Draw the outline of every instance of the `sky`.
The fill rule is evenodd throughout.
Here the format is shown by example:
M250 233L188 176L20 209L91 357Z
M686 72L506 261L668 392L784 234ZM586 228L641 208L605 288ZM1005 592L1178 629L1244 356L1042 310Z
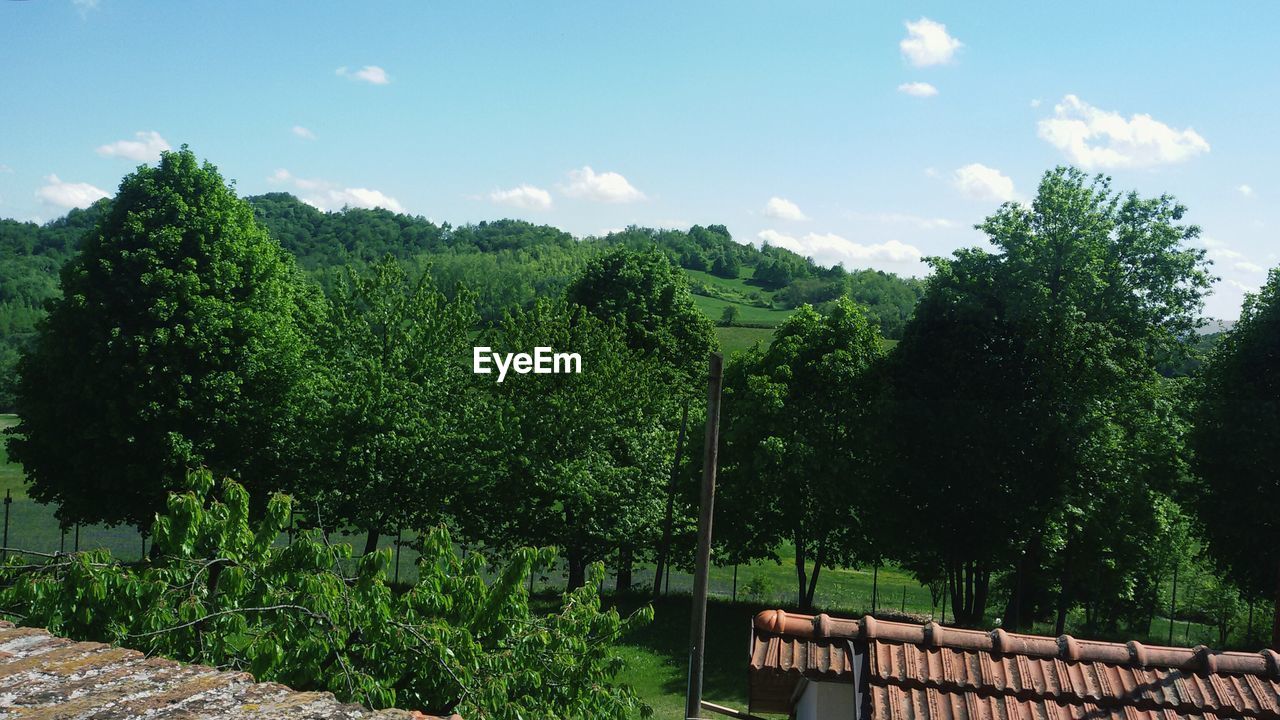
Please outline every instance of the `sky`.
M1280 2L983 3L979 9L940 2L601 2L195 3L47 0L0 3L0 216L45 222L113 193L123 175L182 143L217 166L242 196L285 190L322 209L380 206L455 224L510 217L551 224L583 237L632 225L686 228L692 224L725 224L739 242L788 246L819 261L920 276L929 272L922 258L986 243L973 226L1005 201L1027 201L1045 171L1063 163L1111 176L1115 187L1151 196L1169 193L1185 204L1220 277L1205 314L1233 320L1243 298L1279 263L1280 55L1275 51Z

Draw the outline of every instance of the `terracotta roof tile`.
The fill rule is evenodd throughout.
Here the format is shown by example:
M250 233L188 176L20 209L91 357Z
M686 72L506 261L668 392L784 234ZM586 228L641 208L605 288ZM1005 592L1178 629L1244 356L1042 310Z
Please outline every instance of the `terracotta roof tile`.
M1275 653L1215 653L1206 648L1170 648L1025 635L946 628L935 623L919 625L879 621L867 616L860 621L768 611L758 614L753 624L751 671L752 707L764 711L788 711L799 679L852 682L858 672L868 688L873 718L973 718L978 719L1073 718L1280 718L1280 667ZM854 653L865 658L865 667L856 668Z
M235 720L293 718L312 720L431 720L427 715L399 710L372 711L358 705L339 703L330 693L296 692L276 683L256 683L248 673L229 672L158 658L149 658L138 652L99 643L76 642L50 635L45 629L19 628L0 621L0 717L112 720L130 718Z

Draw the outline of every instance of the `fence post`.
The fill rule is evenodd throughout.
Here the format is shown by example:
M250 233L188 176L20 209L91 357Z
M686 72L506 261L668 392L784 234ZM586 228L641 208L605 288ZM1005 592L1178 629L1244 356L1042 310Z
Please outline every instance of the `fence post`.
M903 589L901 607L901 611L905 616L905 609L907 590L907 588L904 584Z
M12 502L11 491L7 489L4 501L4 510L3 546L5 549L0 558L7 558L7 549L9 546L9 531L10 509Z

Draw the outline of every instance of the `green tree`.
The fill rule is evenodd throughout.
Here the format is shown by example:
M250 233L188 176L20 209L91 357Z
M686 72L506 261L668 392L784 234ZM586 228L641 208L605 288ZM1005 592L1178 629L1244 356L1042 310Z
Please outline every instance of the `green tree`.
M293 468L289 439L295 419L297 389L308 374L304 358L307 338L299 323L312 317L312 298L290 260L210 163L201 165L186 147L125 177L110 208L84 240L80 253L62 270L61 297L54 302L30 353L20 362L17 407L21 422L8 442L12 458L23 463L33 499L57 504L62 522L126 522L145 528L189 467L203 466L242 481L257 499L265 499L267 489L280 486Z
M723 310L719 322L720 326L732 326L738 321L740 314L740 308L735 304L728 304Z
M539 301L530 309L513 312L484 342L498 352L528 352L540 345L581 356L581 373L508 374L500 384L493 379L497 411L492 424L494 448L478 480L469 487L468 511L458 520L487 545L503 551L525 544L558 546L568 564L570 589L583 584L588 564L607 557L622 545L652 546L662 512L671 434L662 426L663 388L655 382L654 362L627 348L620 330L602 322L581 307L554 301Z
M594 316L619 327L628 347L656 361L658 369L667 368L662 379L673 384L671 391L681 397L698 395L702 392L708 356L718 346L712 323L694 304L684 276L659 250L640 252L620 248L593 260L565 292L568 301L583 306Z
M725 374L722 467L715 528L734 559L776 555L777 548L786 541L794 546L799 605L811 608L821 569L845 566L856 560L876 560L866 540L870 519L857 497L868 486L877 459L875 447L868 440L874 402L873 380L882 351L880 338L857 305L843 298L825 316L804 305L777 329L768 350L757 347L735 357Z
M403 526L422 527L442 521L454 489L467 476L471 429L480 427L480 389L468 365L472 344L469 334L478 319L466 292L452 302L435 288L428 274L413 278L390 255L361 273L350 272L335 294L318 344L324 371L316 385L317 395L308 434L314 469L297 489L298 494L322 499L323 523L353 526L367 533L365 553L375 550L378 537Z
M1159 518L1144 517L1181 477L1179 434L1152 430L1174 416L1155 366L1163 356L1183 351L1210 282L1202 251L1185 246L1200 230L1180 223L1186 210L1167 196L1149 199L1112 192L1108 180L1061 167L1045 174L1032 205L1007 203L979 226L999 252L959 251L953 260L933 260L937 272L903 342L905 378L894 384L900 390L913 378L935 390L937 413L916 398L902 421L924 430L899 454L911 461L925 455L954 511L941 523L976 521L982 514L954 510L1002 498L1029 522L1003 518L971 527L969 542L988 549L968 557L949 534L918 544L913 553L932 553L948 567L973 564L977 588L1014 553L1010 615L1026 623L1037 609L1028 602L1053 581L1059 633L1069 608L1078 601L1090 602L1096 571L1105 558L1141 557L1129 535L1101 534L1095 521L1104 512L1134 511L1129 527L1160 527ZM973 599L959 598L964 621L978 622L984 599L975 591ZM1127 593L1140 569L1129 566L1113 585ZM967 568L951 585L970 588ZM977 437L983 427L997 436Z
M1280 271L1272 270L1266 284L1258 293L1247 297L1238 323L1224 335L1202 370L1194 413L1193 464L1197 480L1191 490L1192 505L1203 526L1211 555L1223 566L1229 578L1251 598L1272 596L1277 600L1272 645L1280 648L1280 553L1266 541L1280 528Z

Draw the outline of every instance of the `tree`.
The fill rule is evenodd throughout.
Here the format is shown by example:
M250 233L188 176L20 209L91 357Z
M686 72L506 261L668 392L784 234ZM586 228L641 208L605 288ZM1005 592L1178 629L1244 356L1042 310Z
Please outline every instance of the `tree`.
M718 343L711 322L694 304L683 274L658 250L639 252L621 248L593 260L566 290L567 301L583 306L595 317L618 326L628 347L655 361L676 395L695 396L701 392L707 359Z
M923 306L906 330L903 366L936 391L937 412L916 401L907 421L924 431L902 455L910 459L931 453L930 465L951 488L953 517L939 522L965 523L980 516L959 510L998 498L1030 524L1010 525L1007 517L973 529L972 542L989 549L960 562L995 564L974 569L978 589L990 572L1010 562L1000 543L1015 553L1011 615L1026 623L1035 609L1026 602L1045 589L1036 585L1055 575L1058 632L1071 604L1086 597L1096 564L1107 553L1138 554L1100 545L1092 522L1107 497L1109 510L1151 511L1153 495L1172 489L1180 473L1178 462L1142 463L1143 458L1177 458L1179 438L1151 431L1151 419L1168 412L1155 364L1167 353L1183 352L1211 279L1205 269L1204 252L1183 245L1198 235L1198 227L1180 224L1186 210L1167 195L1152 199L1114 193L1105 177L1090 180L1077 170L1061 168L1046 173L1031 206L1008 202L979 226L999 252L959 251L953 260L937 260ZM952 565L964 551L944 533L931 540L925 535L913 553L930 553ZM982 603L975 588L973 602L959 597L965 621L978 622ZM967 571L952 584L971 590ZM996 443L978 435L983 427L999 435ZM1155 520L1132 517L1136 527L1152 527Z
M672 433L663 427L662 402L666 389L656 382L655 362L629 349L620 330L594 317L586 309L560 301L539 300L531 309L512 312L501 326L488 334L484 343L500 353L529 352L538 345L581 356L581 372L544 374L510 374L494 386L495 411L491 441L496 452L486 453L465 501L468 512L457 518L473 537L502 552L528 544L559 547L568 565L569 588L581 586L589 563L606 558L620 546L652 547L662 511Z
M722 326L731 326L737 323L740 315L740 309L738 305L734 304L729 304L722 311L719 323Z
M23 464L34 500L56 503L61 522L128 522L144 529L189 467L204 466L240 480L259 501L293 471L290 428L294 427L297 391L307 374L304 358L307 337L299 324L312 318L314 300L289 259L210 163L200 165L185 147L125 177L110 208L84 240L80 253L62 270L61 298L54 301L30 353L21 360L16 404L21 421L9 441L10 456Z
M665 401L659 412L668 431L676 433L677 402L690 403L701 394L707 359L718 344L711 322L694 304L683 274L657 249L639 252L622 248L592 261L566 292L567 299L584 307L593 315L619 328L628 347L643 357L652 360L648 367L655 374L647 381L666 387ZM624 536L618 550L618 584L620 589L630 585L631 565L639 549L651 547ZM656 583L665 571L670 552L671 520L664 518L663 542L656 550L657 562ZM728 234L719 225L709 229L697 228L703 237L724 240ZM667 492L675 494L674 483Z
M877 451L868 441L874 396L872 379L882 351L880 338L856 304L842 298L825 316L804 305L778 328L768 349L758 347L736 356L725 373L721 489L716 505L716 532L736 559L774 555L783 542L793 543L799 605L810 608L822 568L845 566L857 559L873 560L866 538L869 521L857 494L868 486Z
M1280 553L1266 540L1280 529L1280 271L1272 270L1266 284L1258 293L1247 297L1238 323L1226 333L1204 367L1199 382L1192 435L1193 465L1197 480L1190 490L1192 505L1204 529L1210 553L1225 569L1229 578L1250 597L1265 597L1270 593L1276 600L1276 615L1273 625L1272 648L1280 648Z
M350 272L336 293L319 340L322 372L308 445L314 452L313 470L296 492L322 500L323 522L353 526L367 533L365 553L374 551L379 536L403 526L425 527L443 520L455 487L469 472L471 430L481 427L481 389L465 361L473 345L469 334L478 320L468 294L451 301L433 287L429 274L413 278L390 255L363 273Z
M737 279L741 271L741 264L735 252L731 249L726 249L716 255L711 268L711 273L719 277L731 279Z

